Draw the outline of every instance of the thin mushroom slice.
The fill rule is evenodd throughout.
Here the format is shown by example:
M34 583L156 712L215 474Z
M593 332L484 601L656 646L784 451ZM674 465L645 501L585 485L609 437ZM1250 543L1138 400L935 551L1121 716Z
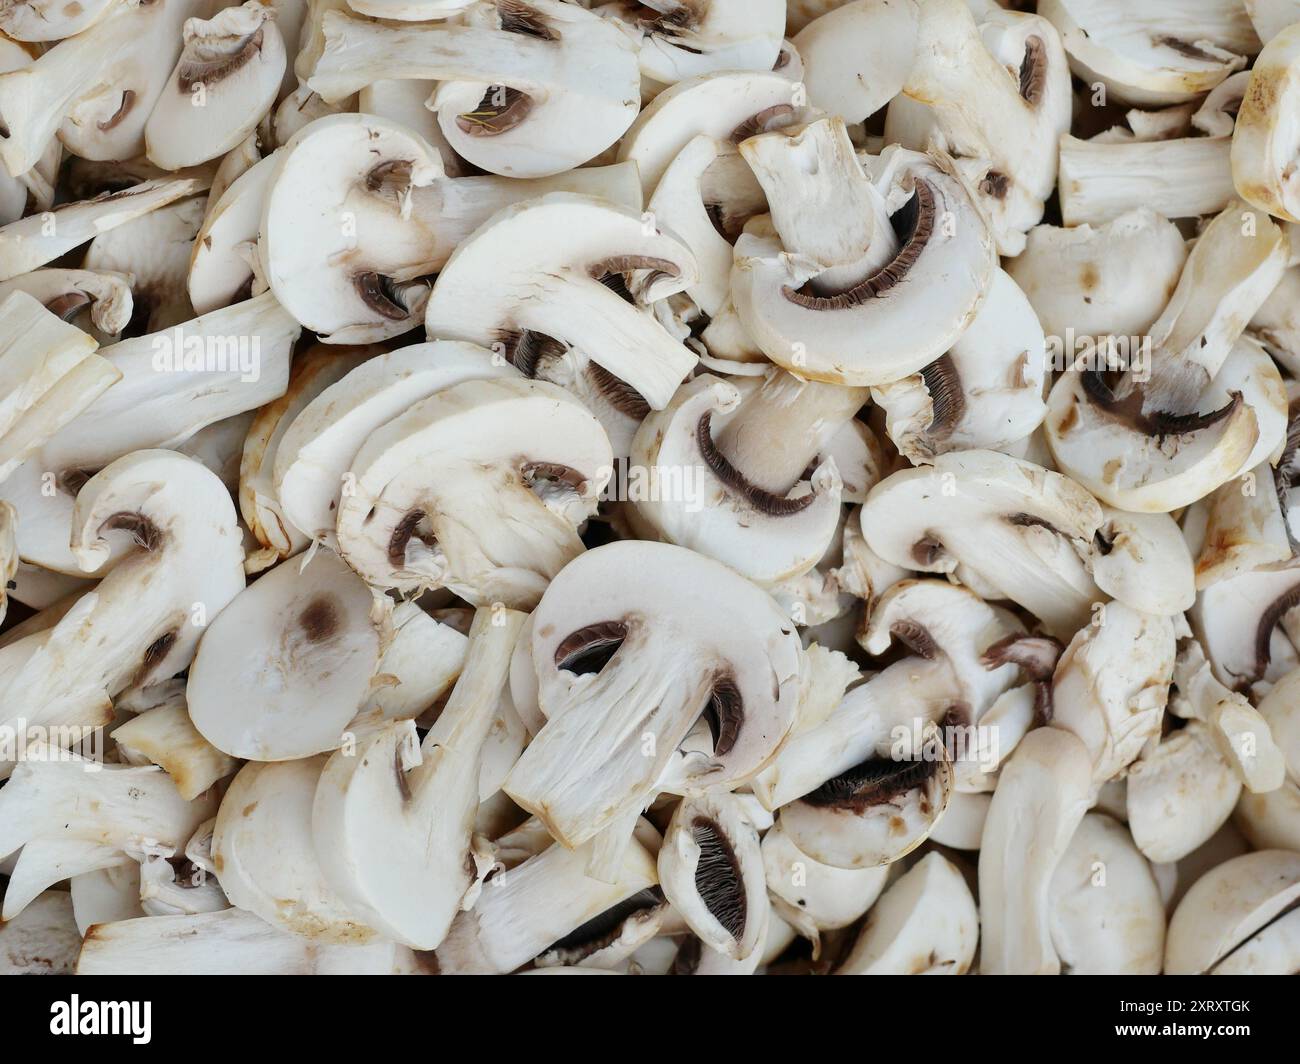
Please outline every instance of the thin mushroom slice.
M1300 106L1300 84L1296 79L1297 59L1300 55L1300 30L1293 24L1269 40L1255 62L1236 119L1232 143L1233 178L1239 195L1249 203L1285 221L1300 222L1300 188L1296 183L1294 161L1300 147L1295 128L1295 112Z
M26 0L6 7L0 14L0 30L15 41L34 42L50 42L62 40L76 35L103 19L112 9L117 0L88 0L75 6L53 0Z
M272 152L232 179L228 186L219 192L215 183L209 194L204 218L192 244L186 287L195 313L201 315L237 302L243 293L254 294L255 274L250 258L256 251L265 200L278 164L277 153Z
M676 749L703 716L713 736L712 748L682 760L670 790L690 794L737 784L752 777L770 759L794 723L802 653L797 636L770 597L722 565L678 547L644 542L612 543L580 555L553 579L533 617L532 655L546 721L503 785L514 801L543 820L553 835L567 845L580 845L629 812L646 806ZM742 613L749 619L741 628L731 619Z
M242 5L224 8L209 19L187 19L183 32L184 48L144 128L148 159L166 170L174 170L203 163L231 151L250 134L274 104L287 63L285 44L276 20L277 11L253 0Z
M487 171L513 177L539 177L559 173L591 160L619 139L636 116L640 93L636 42L616 22L560 0L482 0L467 7L457 23L387 26L350 19L335 10L324 14L325 49L306 83L329 103L343 99L379 79L416 78L441 83L430 101L449 144L464 158Z
M837 969L837 975L966 975L973 962L979 935L979 921L975 901L963 875L954 864L938 852L928 853L890 886L871 911L850 952Z
M288 559L250 586L213 620L190 669L187 691L189 712L196 728L214 747L237 758L261 761L283 761L335 750L343 741L343 733L362 704L380 659L379 607L365 583L332 552L322 549L307 558Z
M1224 484L1189 509L1183 520L1185 539L1195 554L1195 575L1197 590L1203 590L1221 581L1289 560L1292 555L1292 532L1282 508L1289 492L1286 486L1290 474L1285 456L1276 473L1265 463Z
M447 703L422 744L417 744L414 722L405 721L387 726L353 751L342 750L332 756L321 775L312 812L313 839L323 874L345 902L387 937L422 950L438 948L458 911L472 905L477 872L471 853L471 835L477 806L480 765L524 614L512 611L479 609L471 629L465 667Z
M1169 921L1164 970L1169 975L1192 975L1215 971L1224 964L1231 970L1235 951L1249 943L1252 937L1287 918L1300 898L1300 854L1277 850L1263 850L1230 859L1204 874L1186 893Z
M658 857L659 881L666 897L703 943L735 960L744 961L760 948L766 935L768 911L767 888L758 831L734 795L720 794L686 798L679 804L666 831Z
M613 465L608 438L592 414L556 386L537 381L504 379L465 381L420 402L371 436L352 461L353 490L342 495L336 532L342 556L372 585L405 591L445 585L479 604L534 605L551 578L583 549L576 528L592 514Z

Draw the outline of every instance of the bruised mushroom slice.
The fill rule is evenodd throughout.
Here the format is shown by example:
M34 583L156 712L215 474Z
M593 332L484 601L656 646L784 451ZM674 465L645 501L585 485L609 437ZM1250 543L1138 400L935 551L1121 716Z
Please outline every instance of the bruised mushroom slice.
M989 5L977 14L962 0L920 0L915 57L900 94L890 106L884 131L886 141L916 150L943 146L975 193L981 211L990 221L1000 254L1017 255L1024 246L1024 233L1042 219L1044 206L1057 180L1058 138L1069 131L1072 101L1067 59L1058 34L1046 19Z
M22 274L8 281L0 282L0 302L16 291L24 292L38 300L45 308L66 322L77 323L85 313L95 330L110 336L121 333L131 319L133 312L131 276L117 271L44 268Z
M1169 975L1190 975L1233 970L1244 973L1234 962L1238 949L1248 954L1253 950L1253 937L1279 925L1294 913L1300 894L1300 854L1278 850L1262 850L1232 858L1205 873L1188 891L1171 917L1167 935L1164 970Z
M765 587L807 572L827 550L836 531L841 509L841 483L833 461L822 461L806 482L796 470L789 479L800 478L791 489L771 491L764 484L778 481L769 474L765 482L755 483L723 453L714 433L726 433L732 420L747 417L738 390L718 378L704 373L679 389L668 408L645 418L632 444L633 465L649 471L649 490L635 500L640 515L663 538L723 562ZM779 445L762 460L774 463L781 460ZM798 418L800 411L783 410L785 418ZM860 394L851 403L859 406L866 397ZM770 435L763 443L772 447Z
M784 248L779 214L772 216L778 231L756 219L737 243L732 277L733 299L746 328L767 356L801 377L854 386L888 383L920 370L948 350L969 324L993 280L994 250L988 227L948 160L892 148L872 163L875 187L865 197L884 208L872 224L859 217L854 231L869 233L869 255L856 260L867 276L843 285L825 277L827 263ZM822 178L843 183L846 171L821 168ZM817 139L794 141L816 157ZM803 180L787 189L795 210ZM851 155L841 160L850 170L858 165ZM839 202L842 192L827 196L827 203ZM819 290L818 277L831 286Z
M413 721L390 724L354 751L341 750L330 758L322 774L313 809L313 833L317 857L326 879L353 910L387 937L424 951L439 947L459 909L470 907L477 871L471 852L471 835L478 802L478 781L483 751L506 680L509 660L525 615L512 611L480 608L474 617L465 667L447 703L422 744L417 742Z
M223 798L214 829L211 854L221 887L235 907L250 911L277 928L320 943L364 945L379 938L375 930L365 925L327 884L314 851L311 830L313 797L327 758L320 756L272 763L250 762L239 771Z
M1217 582L1202 590L1189 616L1192 627L1219 681L1231 689L1247 693L1258 683L1272 684L1300 664L1296 649L1280 626L1300 599L1300 570L1281 565L1261 569Z
M1068 639L1089 617L1098 593L1083 563L1103 516L1097 502L1071 479L994 451L967 451L938 456L933 467L897 472L873 488L861 516L867 543L884 560L915 571L951 573L961 565L1039 618L1050 633Z
M766 881L758 832L737 798L724 793L684 799L674 812L658 856L659 882L668 900L703 943L735 960L743 961L762 945L767 929L768 904Z
M192 18L184 23L182 53L144 128L148 159L166 170L175 170L209 161L233 149L251 133L275 101L287 63L285 44L277 25L275 10L254 0L222 9L210 19Z
M586 875L589 854L585 849L570 850L556 842L513 868L489 876L473 909L459 914L436 953L440 971L445 974L505 974L542 955L581 947L588 953L593 942L606 942L619 934L627 917L634 911L660 905L655 853L659 839L644 820L625 849L615 875L600 880Z
M806 25L793 40L805 67L804 81L811 105L841 116L849 124L865 121L901 92L915 59L920 11L915 0L893 3L884 0L858 0L840 5Z
M256 572L290 556L307 546L310 539L288 522L274 489L273 472L279 446L289 427L301 412L323 392L380 350L375 348L343 348L317 345L297 356L293 363L288 390L285 394L259 411L250 427L244 445L240 468L239 505L245 522L262 549L251 554L245 562L247 571Z
M1145 337L1174 293L1188 253L1184 239L1175 224L1146 207L1127 212L1096 228L1087 224L1064 228L1040 224L1029 231L1025 250L1004 267L1030 302L1053 348L1052 355L1066 356L1052 368L1063 369L1077 352L1078 342L1112 336Z
M343 732L361 706L379 662L381 609L364 582L332 552L318 549L307 559L289 559L252 584L212 621L190 669L187 693L190 716L196 728L214 747L239 759L282 761L335 750L343 740Z
M307 83L329 103L348 96L376 80L402 78L439 81L430 103L450 144L464 158L489 172L516 177L542 177L565 171L596 157L621 137L636 116L640 95L636 42L615 22L560 0L481 0L466 7L456 24L382 25L351 19L333 10L324 15L325 48Z
M31 215L0 228L0 280L9 280L51 262L102 233L142 217L155 210L206 189L209 179L204 176L177 176L149 180L119 192L105 193L93 199L59 205L51 214Z
M574 348L632 389L653 409L662 409L696 361L696 355L675 338L644 308L689 287L698 277L693 257L676 239L646 223L639 213L584 195L556 192L502 210L457 248L438 277L425 310L425 327L430 338L461 340L487 347L502 343L504 355L527 374L539 348L557 344ZM632 304L602 281L609 275L624 275Z
M1159 975L1163 962L1165 939L1165 909L1149 862L1135 846L1124 825L1105 815L1090 813L1084 817L1056 869L1051 886L1051 924L1053 945L1060 958L1062 972L1081 975Z
M871 911L849 954L835 972L839 975L966 975L973 962L979 935L979 920L975 902L963 875L953 863L937 852L928 853L891 885Z
M541 818L563 844L576 847L651 800L676 748L702 717L713 735L712 751L700 751L676 766L669 790L694 795L710 788L728 788L752 777L772 756L795 721L802 651L795 633L769 596L720 564L672 545L625 541L601 546L575 559L552 581L533 617L532 651L540 704L547 720L503 785L515 802ZM739 610L750 619L742 630L727 620Z
M1159 0L1136 9L1120 0L1042 0L1038 12L1059 30L1075 75L1088 84L1099 82L1118 99L1137 105L1157 106L1191 101L1208 91L1246 64L1246 57L1257 53L1260 44L1242 4L1213 2L1190 5Z
M1023 292L1001 268L994 273L987 298L953 348L914 376L872 389L873 400L886 411L886 430L902 454L915 464L926 464L937 454L955 450L983 449L1000 450L1012 447L1034 432L1047 414L1043 394L1048 368L1046 343L1041 325Z
M346 479L358 452L370 435L423 399L470 379L518 378L518 372L507 364L498 365L486 349L447 340L398 349L367 360L311 400L285 431L274 454L273 491L287 521L312 540L329 543L333 540L341 495L350 482Z

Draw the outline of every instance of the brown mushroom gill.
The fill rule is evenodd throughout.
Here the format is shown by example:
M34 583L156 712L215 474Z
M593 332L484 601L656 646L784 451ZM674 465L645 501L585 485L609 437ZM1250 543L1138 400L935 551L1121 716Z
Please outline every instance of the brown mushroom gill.
M142 685L150 679L152 673L166 657L176 642L177 634L176 630L171 630L158 637L146 648L133 680L133 685Z
M70 322L84 309L90 305L92 301L90 296L83 292L74 291L55 297L45 304L45 308L65 322Z
M1170 49L1187 58L1213 63L1221 62L1218 58L1196 45L1171 35L1153 37L1152 43L1157 46L1162 46Z
M229 77L260 55L264 39L264 29L260 27L242 38L223 38L213 42L200 42L196 47L192 56L183 56L179 65L177 81L180 92L189 93L195 85L212 86Z
M541 12L518 0L498 0L496 7L502 31L533 37L548 41L555 41L559 39L558 34L550 28Z
M100 527L101 536L106 531L124 531L131 535L137 545L150 552L156 551L163 544L164 536L162 530L145 516L137 512L121 512L108 516Z
M107 119L96 123L98 129L107 132L117 127L126 117L130 113L137 95L134 90L127 89L122 92L120 103L114 114Z
M425 523L427 516L426 511L419 509L413 509L404 515L394 528L387 547L387 556L390 563L396 570L405 567L408 547L413 538L431 548L436 545L436 538Z
M793 106L785 104L779 104L764 109L751 116L736 126L732 133L730 138L732 142L738 144L750 138L770 131L777 120L794 114Z
M1025 40L1025 52L1019 71L1019 91L1022 98L1032 107L1037 107L1041 102L1046 88L1047 72L1047 63L1046 48L1043 39L1034 35Z
M902 619L891 624L890 631L891 636L906 647L914 654L928 660L934 660L941 654L941 650L926 627L919 622L912 619Z
M628 636L629 628L625 621L606 621L585 626L571 633L557 645L553 658L556 668L577 675L585 675L599 672L609 663Z
M502 347L493 349L502 350L505 358L528 379L535 379L542 364L561 357L570 349L564 342L540 332L525 329L516 331L506 331L501 333L497 342Z
M526 120L533 108L533 99L522 91L503 85L493 85L488 88L474 110L457 115L456 123L461 132L473 137L488 137L501 135L517 127Z
M399 321L408 317L409 311L401 300L392 278L374 271L364 271L353 276L353 284L360 298L367 307L380 316L390 320Z
M1300 545L1286 517L1288 506L1288 497L1300 474L1300 464L1297 460L1300 456L1300 400L1294 400L1289 404L1287 432L1283 452L1275 468L1274 481L1276 494L1283 517L1288 539L1294 551Z
M586 922L553 944L547 952L562 951L575 954L579 957L589 956L616 941L626 921L642 913L656 908L665 903L662 891L656 886L639 891Z
M942 441L950 438L966 413L966 399L962 386L961 377L950 354L944 354L921 370L922 379L931 401L932 417L925 434L929 440Z
M783 286L782 293L787 300L806 309L821 311L850 309L861 305L889 291L905 280L935 232L937 205L934 190L924 179L917 179L912 197L890 217L890 222L901 245L900 249L890 262L870 276L843 292L827 296L814 294L810 281L797 290L790 286Z
M542 461L530 461L520 467L520 475L524 482L531 487L539 487L546 484L559 485L581 494L587 490L588 481L580 472L566 465Z
M811 492L795 498L780 496L756 486L724 456L713 440L712 431L712 411L707 411L702 415L696 426L696 443L702 459L709 470L727 487L739 495L758 512L775 517L790 516L801 512L809 506L815 497Z
M598 393L617 410L627 416L639 421L648 416L650 412L650 404L636 389L595 362L589 362L585 368L586 375Z
M1300 584L1280 596L1267 606L1260 618L1255 635L1255 660L1252 673L1241 678L1237 686L1239 690L1247 690L1251 684L1263 678L1271 662L1271 642L1273 631L1286 614L1300 605Z
M736 941L743 937L747 920L744 885L739 862L733 847L719 824L710 818L701 816L695 818L691 826L692 836L699 849L699 857L694 876L695 887L707 910Z
M733 749L740 734L744 718L744 702L739 687L731 675L724 673L715 677L709 700L702 715L710 730L714 746L714 757L723 757Z
M1232 392L1227 404L1211 412L1178 414L1162 411L1142 412L1142 390L1130 384L1122 384L1118 390L1107 378L1114 375L1112 370L1088 369L1080 372L1080 382L1085 395L1093 406L1147 435L1162 439L1169 436L1183 435L1209 427L1230 417L1244 401L1241 392Z
M938 762L932 759L898 760L874 756L830 779L800 799L803 803L818 808L825 808L860 814L876 806L884 804L925 784L934 776Z

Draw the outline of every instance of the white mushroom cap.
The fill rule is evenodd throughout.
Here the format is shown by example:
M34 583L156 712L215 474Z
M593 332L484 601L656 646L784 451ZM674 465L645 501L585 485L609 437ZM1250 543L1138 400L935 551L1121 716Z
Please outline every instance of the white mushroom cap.
M1300 146L1297 111L1300 107L1300 85L1295 76L1296 61L1300 53L1300 28L1289 26L1270 40L1257 58L1250 75L1250 82L1242 100L1233 135L1232 157L1234 182L1242 198L1271 214L1290 222L1300 221L1300 189L1294 178L1292 162Z

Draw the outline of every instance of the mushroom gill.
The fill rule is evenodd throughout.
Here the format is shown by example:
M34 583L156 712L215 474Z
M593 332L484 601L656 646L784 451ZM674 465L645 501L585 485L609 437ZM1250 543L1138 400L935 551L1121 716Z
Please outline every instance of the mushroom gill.
M856 813L884 804L925 784L935 773L938 762L932 759L898 760L873 756L827 781L801 798L801 802L817 808L831 808Z
M731 844L720 825L708 817L699 816L694 819L691 826L692 836L700 851L694 879L697 892L710 913L729 934L738 941L743 937L746 925L745 891L739 861Z
M780 496L756 486L724 456L713 440L712 431L712 411L707 411L700 417L696 429L696 441L702 459L710 471L726 486L739 494L755 509L764 514L775 517L788 516L803 512L815 498L811 492L795 498Z
M588 625L571 633L559 643L555 650L554 659L557 668L578 675L597 673L612 659L627 637L629 629L625 621L608 621Z
M193 44L192 51L183 56L178 66L178 88L185 93L189 93L195 85L212 86L235 73L259 55L263 45L264 29L260 25L256 30L242 37L201 38Z

